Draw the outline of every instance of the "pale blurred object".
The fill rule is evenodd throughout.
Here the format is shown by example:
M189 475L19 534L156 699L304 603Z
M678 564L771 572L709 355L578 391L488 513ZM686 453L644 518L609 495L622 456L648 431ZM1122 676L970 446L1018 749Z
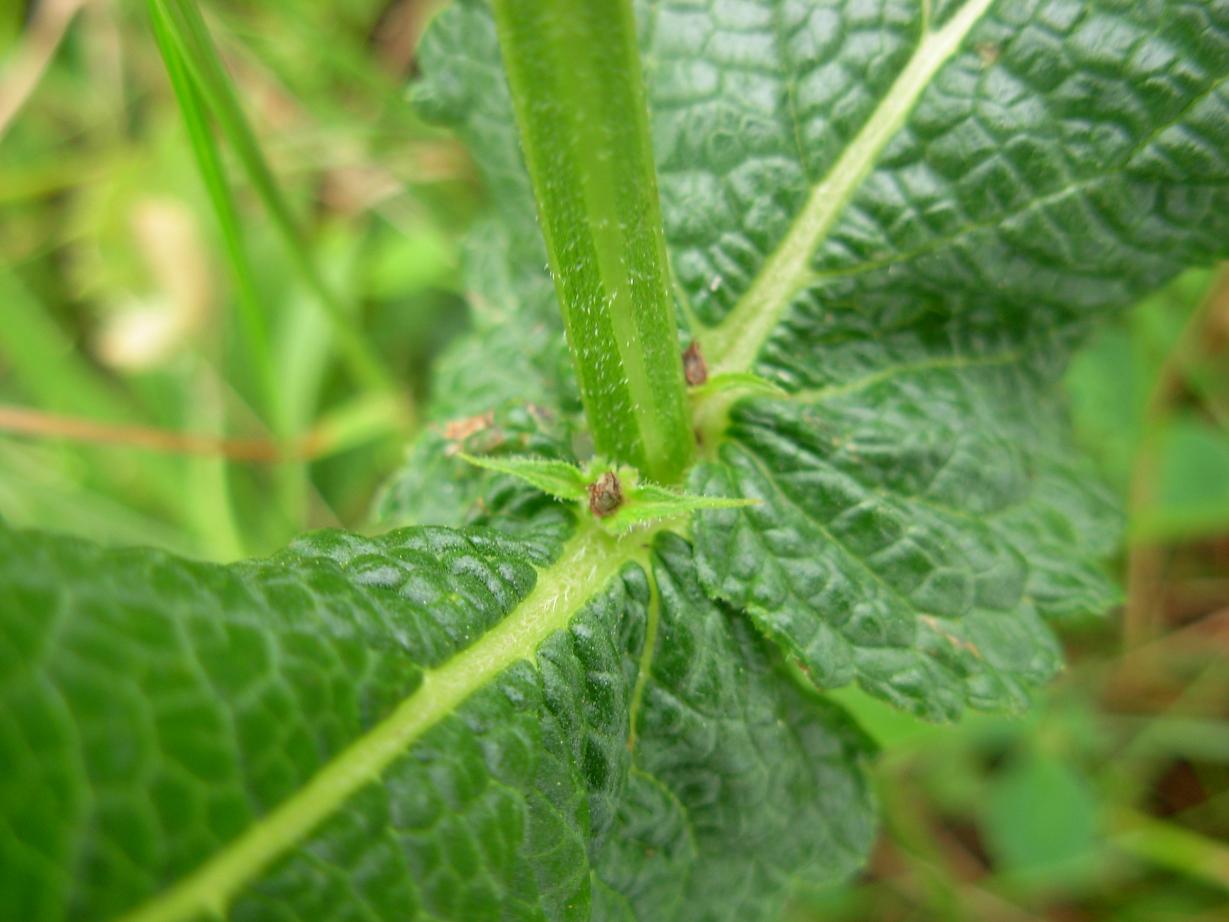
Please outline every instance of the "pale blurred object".
M146 370L163 365L202 327L211 310L214 292L204 248L194 216L183 202L170 198L144 199L134 207L132 217L134 241L149 271L153 289L149 295L132 299L131 303L110 316L96 337L95 352L101 361L111 367L132 370Z

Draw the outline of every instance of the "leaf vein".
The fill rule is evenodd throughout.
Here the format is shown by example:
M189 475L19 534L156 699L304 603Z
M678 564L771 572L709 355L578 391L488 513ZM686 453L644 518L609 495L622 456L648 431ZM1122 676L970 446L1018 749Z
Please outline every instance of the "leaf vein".
M707 345L714 373L748 371L762 346L776 327L795 294L811 276L810 261L890 141L894 138L937 72L955 53L994 0L967 0L941 29L924 35L911 58L883 99L824 179L813 186L806 203L789 231L766 261L744 295L710 337Z
M561 628L637 554L643 536L638 536L634 543L616 543L594 528L579 531L566 545L556 561L540 573L532 590L496 625L474 643L439 666L424 671L422 684L398 704L391 714L327 763L299 790L194 870L161 894L122 917L122 922L185 922L209 911L221 915L230 899L280 856L294 847L361 789L374 781L430 729L454 712L463 702L516 662L531 658L542 641Z

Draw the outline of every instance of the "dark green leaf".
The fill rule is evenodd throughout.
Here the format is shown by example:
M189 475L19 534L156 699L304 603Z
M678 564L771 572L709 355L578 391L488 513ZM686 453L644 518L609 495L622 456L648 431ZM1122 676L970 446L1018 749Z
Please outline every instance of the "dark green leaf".
M867 742L834 707L804 694L778 675L771 650L742 619L708 599L695 574L689 546L674 535L660 537L653 562L659 609L652 663L643 685L629 795L598 868L599 877L626 898L611 902L625 912L608 911L598 918L717 920L772 919L786 894L797 886L813 886L844 877L859 866L872 839L869 793L857 766L867 756Z
M5 918L185 920L224 910L233 919L412 919L587 918L596 887L600 906L633 905L653 916L652 894L689 895L695 918L727 918L731 907L775 906L793 882L826 879L858 863L870 840L870 812L861 766L865 746L838 714L805 701L775 670L764 645L703 597L685 543L669 538L653 561L661 602L653 602L643 571L624 562L648 557L643 545L619 546L596 533L513 541L488 532L421 528L372 540L336 533L315 534L273 560L223 568L145 551L106 551L70 540L0 530L0 601L4 614L0 811L0 888ZM739 887L718 901L709 881L724 861ZM645 848L660 848L667 860L644 862ZM795 799L812 817L799 827Z
M702 513L693 525L705 582L718 596L742 608L825 688L854 681L927 717L949 717L973 706L1018 708L1060 662L1046 619L1102 613L1118 596L1099 566L1120 533L1119 517L1088 465L1071 450L1057 381L1072 347L1098 317L1133 300L1187 264L1222 254L1229 231L1226 74L1229 70L1229 4L1164 0L1124 5L1108 0L913 2L794 4L765 1L645 4L640 22L665 222L673 265L711 374L757 374L792 393L786 401L719 393L699 398L695 418L709 459L693 474L692 487L764 500L745 512ZM462 1L441 19L424 49L428 59L453 63L429 72L419 97L473 144L503 219L523 239L531 200L510 129L510 110L483 4Z
M895 370L795 394L790 400L754 400L739 405L732 417L720 463L701 466L692 488L762 499L763 505L736 513L706 513L695 525L702 574L714 592L744 609L827 689L858 679L867 689L932 718L956 716L966 702L981 708L1020 708L1027 702L1027 686L1047 679L1061 663L1043 615L1103 610L1117 598L1096 563L1117 531L1117 518L1108 501L1086 485L1091 476L1065 457L1060 415L1021 361L1008 352L999 359L969 357L955 349L945 358L900 334L879 347L893 356Z
M455 452L589 459L490 17L480 0L459 0L438 17L423 45L420 102L469 142L491 193L493 216L476 231L466 260L475 331L437 370L432 425L381 506L390 521L492 521L499 530L411 529L376 539L316 535L273 560L223 569L144 552L108 552L49 537L0 531L0 891L4 916L25 919L189 919L228 905L233 919L771 919L788 890L847 874L864 858L871 833L860 734L787 668L798 664L821 689L853 681L926 717L950 717L966 707L1017 707L1060 663L1047 620L1102 611L1116 596L1097 563L1115 543L1117 514L1069 442L1058 382L1071 350L1095 323L1190 263L1225 255L1229 231L1229 4L1223 0L910 0L645 2L638 18L670 254L682 304L713 376L758 374L788 396L712 393L694 401L703 462L691 472L692 490L761 501L748 509L699 512L684 530L611 539L492 473L466 473Z

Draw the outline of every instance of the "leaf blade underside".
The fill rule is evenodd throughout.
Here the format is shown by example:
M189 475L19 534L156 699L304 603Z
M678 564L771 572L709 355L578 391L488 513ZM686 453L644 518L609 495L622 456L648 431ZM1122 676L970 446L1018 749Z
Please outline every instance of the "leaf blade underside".
M386 918L589 918L594 882L607 877L626 889L617 904L652 914L643 900L667 887L684 887L752 831L774 846L764 858L741 856L742 871L777 885L747 887L739 900L747 912L780 903L787 883L820 882L856 865L870 843L871 814L862 767L867 745L833 708L816 714L778 673L763 643L703 598L685 542L636 551L653 569L670 568L659 612L662 637L706 626L706 656L653 662L653 673L637 683L649 595L645 576L597 532L532 545L487 532L414 529L372 540L325 532L274 559L225 569L143 552L110 552L67 540L2 531L6 624L26 667L6 671L4 761L12 770L0 798L10 832L1 841L0 894L24 918L174 920L222 912L235 919ZM800 795L821 783L843 807L800 830L793 810L753 811L776 783ZM683 823L693 831L674 842L666 880L610 839L616 826L658 837ZM730 901L692 894L698 918L727 918ZM707 712L714 687L730 700L715 724ZM636 687L639 751L626 746ZM45 576L58 568L73 579L49 585ZM59 859L54 866L29 860L40 850ZM74 803L74 809L48 813L48 801ZM126 587L126 598L91 593ZM734 800L709 796L726 786ZM708 762L693 757L718 745Z
M918 713L941 720L975 707L1016 709L1061 665L1047 620L1099 615L1119 598L1100 563L1118 541L1120 514L1069 442L1058 378L1070 353L1091 325L1188 264L1216 257L1227 237L1229 4L1194 2L954 2L933 5L888 0L875 4L644 2L640 25L667 237L683 303L711 370L756 374L791 393L786 399L713 393L697 401L706 458L693 472L690 490L762 499L755 509L697 515L692 528L702 577L711 592L743 609L826 689L853 681ZM527 201L512 137L494 134L508 104L499 71L486 65L481 3L460 3L424 47L424 61L466 58L467 83L429 80L420 92L429 110L471 142L508 228ZM490 263L475 267L475 287L483 291Z

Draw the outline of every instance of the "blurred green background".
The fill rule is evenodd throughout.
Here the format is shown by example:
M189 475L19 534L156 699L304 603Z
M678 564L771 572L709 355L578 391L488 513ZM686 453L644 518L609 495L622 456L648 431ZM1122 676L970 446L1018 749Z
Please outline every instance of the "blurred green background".
M0 516L13 523L76 533L106 542L151 544L219 561L270 552L307 527L369 527L370 501L419 425L431 359L466 323L458 269L462 232L482 204L482 190L462 149L417 119L405 101L417 37L436 3L423 0L211 2L204 21L169 18L156 36L146 3L127 0L0 0ZM1071 666L1027 720L976 716L951 729L920 724L854 692L840 694L884 748L876 773L885 826L867 871L849 885L798 897L793 922L817 919L1229 919L1229 270L1194 270L1103 328L1074 363L1066 381L1078 437L1128 508L1128 546L1113 564L1125 589L1124 604L1106 620L1064 626ZM232 113L209 131L207 111Z

